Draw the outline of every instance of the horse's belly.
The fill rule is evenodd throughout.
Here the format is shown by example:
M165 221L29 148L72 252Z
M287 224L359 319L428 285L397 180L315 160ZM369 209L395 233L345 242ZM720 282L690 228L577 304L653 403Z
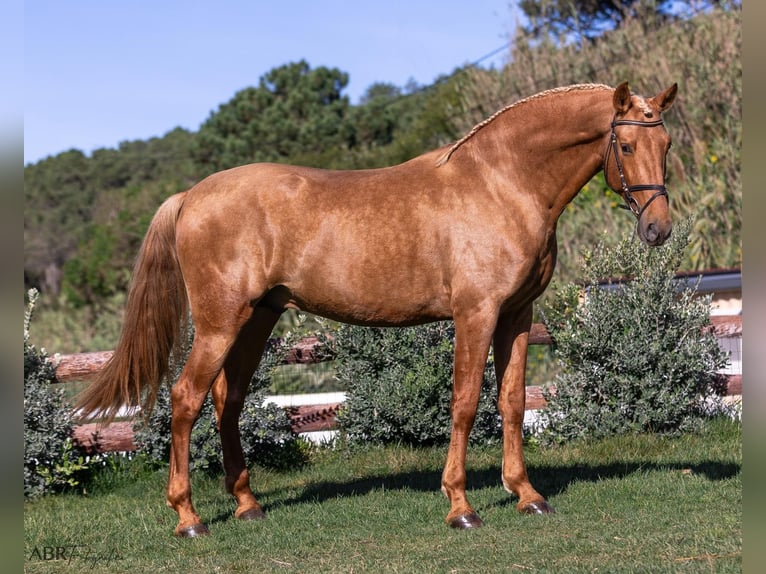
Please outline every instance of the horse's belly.
M341 322L373 326L398 326L419 324L450 318L451 314L448 292L444 289L428 290L403 288L399 285L374 283L357 287L332 281L324 284L315 280L291 285L281 285L271 290L263 300L263 304L279 309L296 309Z
M346 323L365 326L394 327L417 325L452 318L448 313L437 313L432 310L397 308L378 306L364 306L306 305L302 308L296 304L295 308L333 320Z

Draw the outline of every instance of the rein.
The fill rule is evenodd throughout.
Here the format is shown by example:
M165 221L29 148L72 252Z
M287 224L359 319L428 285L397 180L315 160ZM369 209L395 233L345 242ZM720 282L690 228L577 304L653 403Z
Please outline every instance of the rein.
M611 124L610 142L607 146L604 159L604 171L606 176L607 165L610 152L614 155L617 168L619 174L622 194L626 205L620 205L621 208L630 210L639 219L648 206L657 198L663 196L668 197L668 193L664 184L650 184L628 185L626 179L622 163L619 154L618 142L615 127L622 125L629 125L649 128L663 125L662 118L651 122L644 122L633 120L617 120L616 115ZM640 206L632 194L634 192L649 191L656 190L655 192L643 206ZM664 179L664 168L663 170L663 181Z

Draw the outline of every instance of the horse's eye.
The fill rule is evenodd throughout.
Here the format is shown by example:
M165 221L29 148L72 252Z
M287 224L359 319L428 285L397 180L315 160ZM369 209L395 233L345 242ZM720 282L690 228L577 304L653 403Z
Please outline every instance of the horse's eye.
M621 149L624 155L625 154L630 154L632 153L632 149L630 145L628 144L623 143L622 145L621 143Z

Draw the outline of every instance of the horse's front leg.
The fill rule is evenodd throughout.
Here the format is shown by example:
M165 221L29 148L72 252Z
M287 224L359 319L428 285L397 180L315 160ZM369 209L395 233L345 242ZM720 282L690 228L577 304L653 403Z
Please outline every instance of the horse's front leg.
M474 313L468 316L455 315L455 348L452 397L451 404L452 423L450 441L445 466L442 477L442 490L450 502L450 511L445 519L452 528L468 529L482 526L482 521L468 501L466 494L466 472L465 465L468 440L476 415L480 395L482 379L496 316L492 311L485 313Z
M529 333L532 317L532 306L530 305L520 313L503 315L499 318L493 341L495 368L498 387L498 408L502 418L503 430L503 450L502 481L505 489L519 497L518 512L533 514L546 514L555 512L543 497L533 488L528 478L524 461L522 430L525 408L525 374Z

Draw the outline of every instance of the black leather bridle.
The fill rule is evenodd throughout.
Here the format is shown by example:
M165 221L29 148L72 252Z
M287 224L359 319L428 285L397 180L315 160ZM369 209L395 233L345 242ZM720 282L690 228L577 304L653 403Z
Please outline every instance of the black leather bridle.
M646 122L631 120L617 120L616 115L612 121L610 138L604 158L604 173L607 180L607 168L610 152L614 155L616 164L620 179L621 192L626 205L619 206L633 212L638 220L652 202L659 197L664 196L669 201L667 190L664 184L665 168L663 164L663 184L650 184L628 185L626 179L619 153L618 141L615 128L621 125L629 125L650 128L664 125L662 119ZM645 191L655 190L655 193L641 207L631 193Z

